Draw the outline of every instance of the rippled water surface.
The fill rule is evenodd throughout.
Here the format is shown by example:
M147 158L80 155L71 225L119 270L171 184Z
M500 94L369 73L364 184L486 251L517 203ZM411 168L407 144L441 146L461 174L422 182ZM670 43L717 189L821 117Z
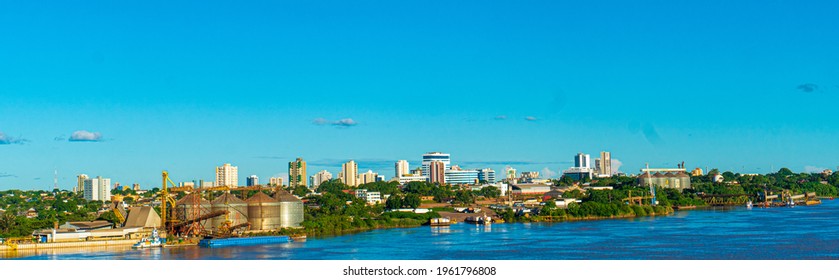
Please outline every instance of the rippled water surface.
M141 250L119 249L103 249L80 252L68 250L58 251L20 252L5 257L28 259L217 259L342 260L553 260L576 259L618 260L629 259L678 259L839 259L839 221L835 218L839 210L839 202L826 200L823 205L810 207L755 209L749 210L744 208L684 211L669 216L628 219L540 224L496 224L489 227L463 224L440 228L422 227L417 228L378 230L329 238L311 238L306 242L275 245L210 249L194 247Z

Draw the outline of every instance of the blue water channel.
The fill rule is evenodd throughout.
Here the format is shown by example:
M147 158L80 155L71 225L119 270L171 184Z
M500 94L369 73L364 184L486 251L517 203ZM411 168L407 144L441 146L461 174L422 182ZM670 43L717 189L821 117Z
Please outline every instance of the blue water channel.
M729 260L758 260L839 259L839 201L825 200L823 205L807 207L754 209L739 208L680 211L672 215L661 217L555 223L495 224L490 226L462 224L439 228L426 227L378 230L334 237L311 238L307 241L276 245L218 248L213 249L194 247L136 250L124 248L103 250L18 252L4 257L27 259L184 260L208 260L225 259L248 260L270 259L275 260L579 260Z

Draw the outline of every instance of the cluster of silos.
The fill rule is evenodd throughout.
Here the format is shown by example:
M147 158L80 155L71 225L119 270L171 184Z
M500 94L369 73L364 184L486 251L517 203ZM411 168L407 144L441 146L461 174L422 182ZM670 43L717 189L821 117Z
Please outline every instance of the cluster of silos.
M235 226L248 223L248 204L244 201L229 193L225 193L220 196L211 202L212 210L213 212L226 211L227 214L213 218L210 221L211 228L207 228L208 230L215 231L217 230L229 221L231 226Z
M210 202L203 198L197 193L191 193L176 201L176 216L179 221L183 222L196 219L211 212L212 208ZM210 221L205 220L200 222L202 227L207 228L210 226Z
M231 226L235 226L250 222L250 230L272 230L293 227L300 227L303 220L304 210L302 201L289 193L281 190L276 196L272 197L261 192L244 201L229 193L223 194L211 202L202 198L196 193L189 194L176 202L176 211L177 219L181 222L188 221L212 213L227 211L227 214L199 222L206 231L215 232L229 220Z

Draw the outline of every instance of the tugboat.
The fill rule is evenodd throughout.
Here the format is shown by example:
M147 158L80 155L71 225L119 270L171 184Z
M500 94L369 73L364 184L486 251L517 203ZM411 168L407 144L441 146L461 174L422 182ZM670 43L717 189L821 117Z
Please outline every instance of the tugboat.
M165 238L160 238L157 229L153 229L151 237L146 237L142 239L138 242L132 246L132 248L139 249L158 247L162 247L165 242Z

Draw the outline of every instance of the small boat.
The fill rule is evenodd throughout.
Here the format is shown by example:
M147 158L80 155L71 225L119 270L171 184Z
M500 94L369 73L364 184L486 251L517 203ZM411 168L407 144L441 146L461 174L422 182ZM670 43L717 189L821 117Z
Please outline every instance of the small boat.
M291 237L292 241L297 242L305 242L307 239L307 235L294 235L292 236Z
M492 224L492 218L484 215L485 216L479 216L467 217L466 220L467 223L488 225Z
M434 218L430 219L430 225L433 226L450 226L452 223L451 219L447 218Z
M160 238L158 231L154 229L151 236L143 238L138 242L133 245L132 248L139 249L158 247L162 247L166 240L165 238Z
M752 209L753 207L753 203L750 199L746 204L746 208L748 209Z

